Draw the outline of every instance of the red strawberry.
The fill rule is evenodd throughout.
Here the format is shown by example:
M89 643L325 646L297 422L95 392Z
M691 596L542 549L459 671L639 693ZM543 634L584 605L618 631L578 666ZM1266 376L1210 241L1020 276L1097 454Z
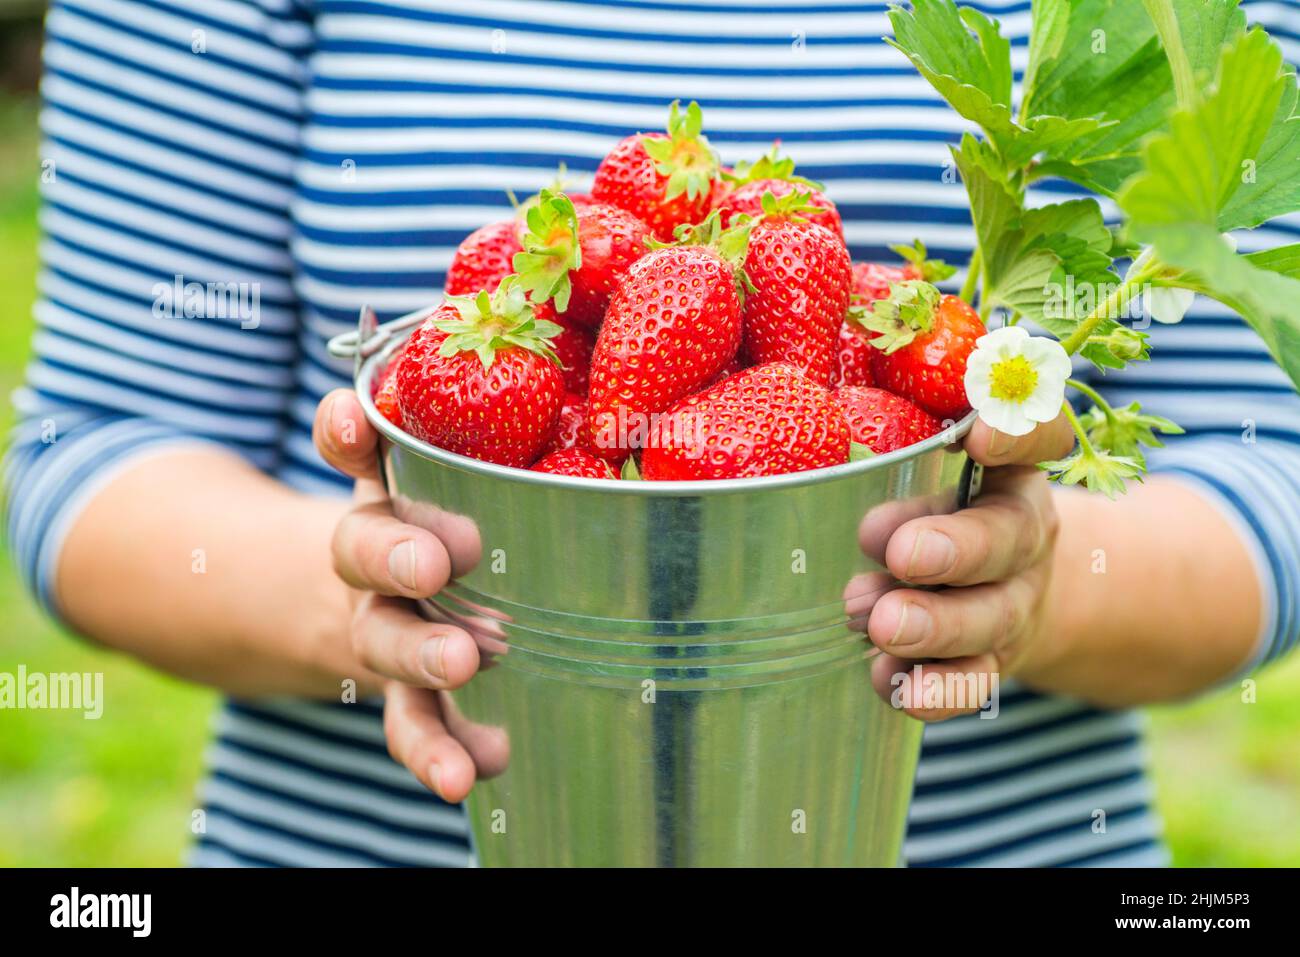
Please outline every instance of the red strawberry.
M552 323L536 320L522 289L508 277L491 297L484 291L473 297L448 297L412 336L397 374L397 398L406 430L415 437L452 452L510 466L525 467L532 463L552 436L563 404L563 381L556 357L547 341L561 331Z
M397 403L396 380L397 369L406 350L406 346L404 342L391 356L383 371L376 379L373 386L372 399L377 410L386 419L399 428L402 428L401 413Z
M854 441L867 446L874 452L882 454L910 445L936 434L942 429L941 423L909 401L878 388L845 386L832 391L832 398L843 411Z
M644 443L652 417L711 381L736 355L742 332L738 267L745 254L748 228L720 232L716 213L683 236L682 245L663 247L650 252L631 267L611 298L592 358L589 419L598 454L613 459Z
M776 179L760 179L736 187L724 201L722 207L723 222L731 223L734 216L742 213L756 218L762 215L762 198L769 192L780 199L797 191L808 194L808 205L820 211L807 213L806 219L825 228L836 236L843 245L844 240L842 223L837 208L820 190Z
M564 397L564 401L554 434L544 450L545 455L555 451L572 448L593 449L594 443L588 425L588 402L587 397L568 392Z
M520 222L514 218L484 226L471 233L459 246L451 261L445 278L445 295L476 295L479 291L496 289L501 280L513 271L512 262L514 255L521 250Z
M718 160L702 133L702 113L697 103L692 102L682 115L678 102L673 101L667 133L636 134L621 141L602 161L595 174L591 195L598 202L611 204L628 211L650 227L660 241L671 242L677 225L699 223L709 211L713 184L718 177Z
M794 191L779 199L769 192L764 194L761 218L753 225L744 269L752 287L744 304L744 349L753 362L791 362L824 387L829 383L835 360L835 345L849 302L852 266L843 242L831 231L804 218L808 193Z
M927 259L924 245L918 240L910 247L900 245L891 247L906 260L905 265L897 266L875 263L858 263L853 266L853 283L851 303L859 311L876 300L888 297L891 284L908 280L923 279L933 282L947 278L955 271L944 262ZM874 336L850 315L841 326L837 347L838 357L830 379L832 388L843 385L870 386L874 384L871 374L872 355L876 351L869 341Z
M591 359L596 339L592 332L572 321L567 315L561 316L555 313L552 302L533 305L536 319L554 322L562 330L549 343L561 362L565 391L585 396L588 391Z
M874 384L871 373L872 354L877 351L869 342L874 333L869 332L859 323L850 318L842 323L838 334L837 353L830 380L831 387L850 386L870 386Z
M554 299L555 310L575 322L595 330L600 325L613 288L631 264L647 252L645 241L650 235L649 228L628 211L598 202L578 209L565 194L543 189L538 202L528 209L526 217L527 229L522 238L523 250L514 256L513 264L522 285L536 303Z
M790 364L770 363L739 372L708 391L682 400L661 421L641 457L641 476L647 480L727 479L782 474L847 463L851 442L848 424L827 390L806 377Z
M577 448L572 448L548 453L530 468L534 471L577 477L611 479L617 478L611 466L604 460L585 450Z
M875 385L906 398L941 420L960 418L970 410L963 382L969 353L986 330L974 309L955 296L942 294L933 284L919 280L909 280L893 285L889 296L854 314L873 337L870 344L877 350L871 357L872 375Z
M899 266L876 263L855 263L853 267L853 286L852 291L856 303L866 304L889 296L890 284L912 279L920 279L924 278L919 267L911 263Z
M832 388L843 386L870 386L874 384L871 374L871 355L878 350L869 344L874 333L869 332L850 316L841 325L838 336L837 355L830 382ZM900 267L874 263L858 263L853 265L853 278L851 304L855 306L866 306L878 299L888 296L891 283L920 278L920 272L910 264Z
M795 164L792 159L779 155L779 144L774 144L771 150L753 163L739 162L734 170L722 172L726 187L714 191L714 208L720 211L724 225L730 225L733 216L743 213L755 218L763 215L762 198L767 191L779 198L797 189L811 195L810 206L817 207L822 212L808 214L806 218L832 231L843 241L842 223L836 205L826 197L820 184L801 176L795 175Z

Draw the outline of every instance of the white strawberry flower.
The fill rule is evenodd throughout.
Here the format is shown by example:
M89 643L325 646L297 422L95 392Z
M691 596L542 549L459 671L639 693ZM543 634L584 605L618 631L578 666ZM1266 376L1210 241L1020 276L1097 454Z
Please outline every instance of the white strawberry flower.
M1195 298L1193 291L1180 288L1166 287L1154 287L1146 291L1147 308L1152 319L1163 324L1173 324L1181 321Z
M1071 372L1071 360L1060 343L1053 339L1032 336L1021 326L1006 326L992 331L980 337L968 359L964 382L968 399L982 421L1005 434L1014 436L1027 435L1037 424L1053 420L1060 412L1064 397L1065 383Z

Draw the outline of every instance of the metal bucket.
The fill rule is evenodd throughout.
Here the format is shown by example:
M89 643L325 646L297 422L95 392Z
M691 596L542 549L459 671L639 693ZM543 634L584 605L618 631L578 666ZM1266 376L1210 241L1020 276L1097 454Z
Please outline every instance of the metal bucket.
M951 443L968 429L971 419L906 450L830 469L743 481L642 483L577 479L503 468L437 449L398 431L379 415L370 400L371 380L403 331L420 320L420 312L377 328L373 314L363 310L361 331L332 341L331 352L357 356L356 385L366 415L383 436L382 464L397 516L439 534L452 556L454 582L421 607L426 616L464 626L479 642L484 670L450 699L467 727L481 778L467 802L478 859L483 866L876 866L898 864L923 726L881 700L870 685L870 658L875 652L862 634L874 600L894 583L878 561L891 531L913 516L954 510L978 475Z

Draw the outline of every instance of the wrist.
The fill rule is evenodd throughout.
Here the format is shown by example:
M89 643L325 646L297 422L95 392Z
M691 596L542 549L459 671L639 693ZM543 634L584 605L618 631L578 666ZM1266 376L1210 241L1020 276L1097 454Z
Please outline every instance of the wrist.
M1031 684L1057 684L1051 679L1075 658L1101 625L1097 613L1106 607L1104 591L1110 579L1106 572L1107 552L1103 537L1104 516L1097 512L1101 502L1098 496L1076 489L1054 488L1052 497L1059 519L1059 530L1048 558L1048 584L1040 600L1037 632L1015 676Z

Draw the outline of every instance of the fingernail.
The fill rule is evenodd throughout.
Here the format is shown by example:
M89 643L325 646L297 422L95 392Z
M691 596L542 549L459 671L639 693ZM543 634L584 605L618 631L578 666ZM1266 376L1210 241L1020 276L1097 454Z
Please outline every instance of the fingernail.
M990 435L988 453L990 457L1002 457L1008 455L1016 446L1019 440L1018 436L1010 435L995 429Z
M413 591L417 589L416 567L417 563L416 546L414 540L406 540L393 547L388 557L388 566L391 577L396 583L409 590Z
M441 682L445 677L445 672L443 660L446 637L437 637L425 642L420 650L420 661L427 677L436 682Z
M928 636L931 619L929 613L922 606L911 603L904 603L895 633L889 642L890 648L898 648L916 644Z
M955 546L949 537L942 533L923 529L917 536L907 570L907 578L928 577L944 574L952 567L956 558Z
M441 787L440 778L440 767L436 762L429 766L428 776L434 792L445 801Z

